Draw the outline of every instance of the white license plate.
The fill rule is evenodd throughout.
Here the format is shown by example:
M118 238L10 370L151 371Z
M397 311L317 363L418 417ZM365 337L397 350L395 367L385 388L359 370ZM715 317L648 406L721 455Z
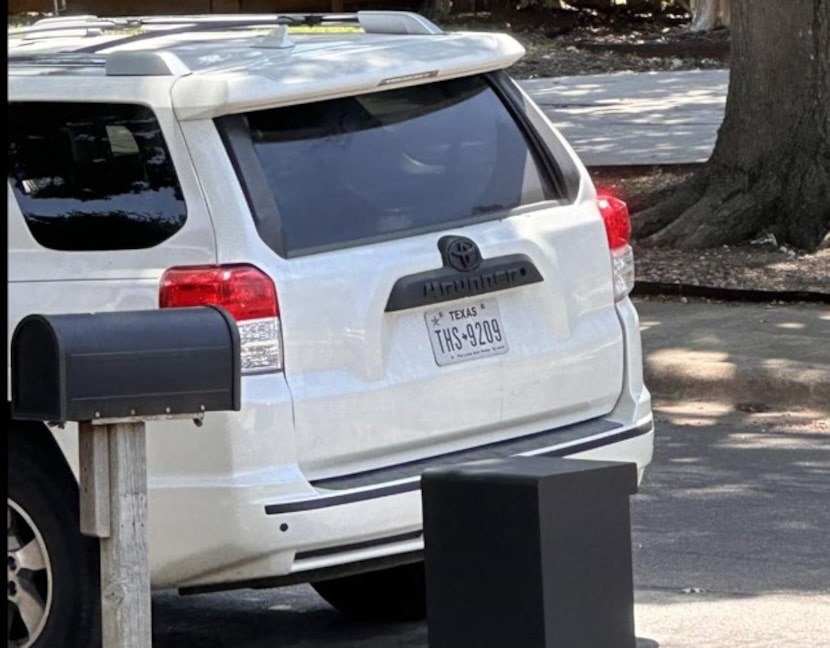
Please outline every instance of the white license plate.
M508 352L508 346L505 332L499 313L497 301L492 299L468 303L464 305L449 305L443 308L427 311L425 317L428 333L436 363L440 366L477 359Z

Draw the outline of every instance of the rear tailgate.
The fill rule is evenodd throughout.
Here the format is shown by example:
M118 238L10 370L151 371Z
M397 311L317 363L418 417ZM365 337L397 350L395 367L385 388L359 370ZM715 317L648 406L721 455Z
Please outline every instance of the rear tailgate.
M441 267L436 235L421 236L294 260L292 280L282 280L279 287L283 315L286 375L294 398L298 453L305 473L313 479L344 474L498 440L598 416L611 410L622 389L623 351L620 327L613 305L607 250L602 249L604 234L594 215L576 214L574 208L552 208L527 217L520 216L457 230L478 244L485 258L522 253L531 259L543 278L542 282L458 300L394 312L385 311L392 288L400 277ZM435 318L442 314L465 335L470 320L450 321L452 310L463 315L472 311L492 313L500 328L505 351L440 366L430 338L436 337Z
M284 343L284 370L294 401L296 440L300 465L311 480L342 475L496 441L599 416L612 410L622 388L624 355L621 328L615 312L610 260L605 231L595 203L569 203L558 186L555 167L523 128L493 79L477 76L361 95L222 118L217 121L239 168L250 170L243 180L249 196L257 195L255 218L261 237L283 258L271 268L279 297Z

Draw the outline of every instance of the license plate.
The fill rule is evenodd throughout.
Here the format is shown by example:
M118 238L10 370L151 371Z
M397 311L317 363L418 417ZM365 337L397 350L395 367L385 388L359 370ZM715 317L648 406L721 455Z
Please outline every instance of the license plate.
M496 300L482 300L474 302L427 311L425 317L428 333L436 363L441 366L502 354L508 351L507 339L500 316Z

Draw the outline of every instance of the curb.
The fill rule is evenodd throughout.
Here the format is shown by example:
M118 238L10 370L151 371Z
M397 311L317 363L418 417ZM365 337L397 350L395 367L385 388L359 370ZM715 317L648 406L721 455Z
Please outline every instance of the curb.
M687 284L669 283L645 281L637 281L632 292L632 296L658 296L704 298L722 301L729 301L755 303L770 303L774 302L797 303L809 303L830 304L830 293L826 293L811 291L773 291L724 288Z
M640 319L645 384L656 398L722 401L745 406L748 411L762 411L779 407L798 407L830 412L830 345L826 344L830 330L830 310L822 304L787 304L683 301L638 300L636 305Z
M760 367L751 365L758 362L732 358L730 362L718 362L706 361L692 352L680 353L671 358L663 354L652 355L646 351L644 361L644 382L655 398L725 401L735 405L743 405L761 411L778 407L797 407L830 412L830 368L815 366Z

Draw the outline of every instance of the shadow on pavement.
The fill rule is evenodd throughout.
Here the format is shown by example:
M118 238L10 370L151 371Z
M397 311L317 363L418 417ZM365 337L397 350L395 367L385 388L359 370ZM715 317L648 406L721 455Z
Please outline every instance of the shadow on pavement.
M741 412L726 404L689 402L657 407L655 456L638 493L632 500L632 531L635 589L681 594L664 600L682 601L698 596L731 598L781 593L827 594L830 581L830 564L825 541L830 533L830 420L819 413L804 411Z
M411 623L382 623L352 619L330 608L316 596L309 587L299 586L286 589L179 597L174 591L158 593L153 596L153 648L170 648L184 646L204 648L314 648L321 646L328 648L428 648L427 627L425 622ZM659 643L649 638L637 638L636 648L659 648Z
M181 597L173 590L153 594L153 648L170 648L184 646L197 646L204 648L309 648L320 646L331 648L427 648L426 623L383 623L352 619L329 607L307 585L287 588L257 591L249 590Z

